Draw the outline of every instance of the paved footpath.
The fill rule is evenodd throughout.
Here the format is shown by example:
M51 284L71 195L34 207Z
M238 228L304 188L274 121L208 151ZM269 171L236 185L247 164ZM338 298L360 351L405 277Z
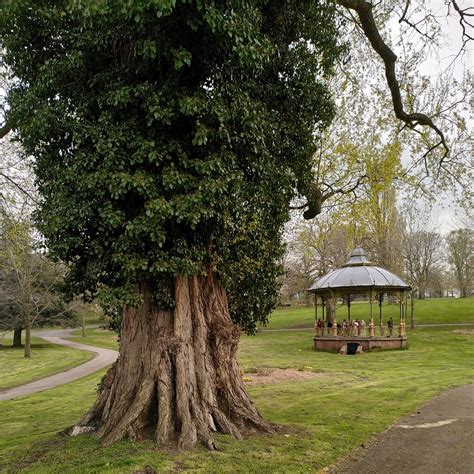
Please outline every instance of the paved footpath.
M474 385L468 385L447 391L429 402L414 413L401 420L385 432L366 448L358 450L341 462L337 463L325 472L333 473L370 474L376 473L385 474L449 474L453 473L466 474L474 474Z
M70 369L64 372L58 373L36 381L0 392L0 400L9 400L39 392L68 383L93 373L110 365L118 358L118 352L113 350L87 345L63 339L71 336L74 329L67 330L53 330L40 332L36 332L34 335L54 344L62 345L76 349L93 352L95 355L93 359L83 364Z

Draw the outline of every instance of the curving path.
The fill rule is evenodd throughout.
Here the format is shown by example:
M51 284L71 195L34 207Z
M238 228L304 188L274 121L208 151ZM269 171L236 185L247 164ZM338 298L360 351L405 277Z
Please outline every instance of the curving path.
M81 350L93 352L95 356L92 360L63 372L52 375L45 378L0 392L0 400L9 400L39 392L68 383L93 373L110 365L117 359L119 353L113 350L87 345L63 339L72 336L73 329L68 329L66 330L53 330L38 332L33 334L53 344L61 345Z

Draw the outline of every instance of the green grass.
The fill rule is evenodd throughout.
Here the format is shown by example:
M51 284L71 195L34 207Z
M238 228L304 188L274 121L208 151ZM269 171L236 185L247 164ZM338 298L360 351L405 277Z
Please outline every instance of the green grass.
M87 329L86 336L84 339L82 336L82 330L77 330L73 332L73 337L69 338L69 340L81 343L88 344L100 347L117 350L118 348L118 335L114 332L106 330L100 329Z
M436 299L416 300L415 307L415 324L429 324L474 323L474 298L457 299L451 298L449 299ZM314 325L315 313L314 307L280 308L275 310L271 316L269 324L266 328L271 329L312 327ZM351 305L351 319L362 318L369 321L369 303L359 302ZM384 303L382 309L384 322L391 316L395 321L399 321L399 305ZM347 318L347 306L338 306L336 315L338 321ZM374 304L373 309L374 321L378 322L379 312L379 306ZM409 303L406 319L408 325L410 321L410 305ZM318 306L318 317L321 317L321 307Z
M68 369L81 364L89 360L93 357L92 353L51 344L41 339L32 337L31 358L24 358L24 347L10 347L11 339L5 337L2 341L3 347L0 347L0 390L27 383Z
M474 382L474 335L454 333L450 327L418 329L408 333L409 350L365 353L355 357L311 351L311 335L304 331L261 332L254 337L242 337L239 353L240 365L248 370L263 367L299 368L308 367L327 375L322 378L250 387L249 391L259 410L266 419L286 428L272 436L255 436L239 441L220 434L217 438L222 451L210 453L202 448L190 453L170 454L155 449L151 443L133 443L124 441L108 448L100 448L98 440L87 436L68 438L58 436L57 432L76 422L94 400L96 387L102 372L61 387L15 401L0 402L0 471L4 470L40 473L130 473L152 466L159 472L190 470L203 473L250 472L314 472L332 463L445 389ZM87 339L87 343L99 342L109 345L115 336L94 331ZM289 316L290 325L295 321Z
M474 323L474 298L466 299L433 299L416 301L416 324L447 324L452 323L456 324L465 323L470 324ZM260 329L280 329L313 328L314 322L314 308L308 307L299 307L297 308L278 308L271 314L269 325ZM111 349L118 349L117 335L111 332L98 329L94 330L88 329L86 338L74 337L72 340ZM368 304L362 302L351 305L351 318L364 318L368 323L369 308ZM399 309L398 305L383 304L383 321L387 321L392 316L396 324L399 319ZM337 317L342 321L346 316L346 307L340 307L337 311ZM374 318L376 325L379 317L378 306L373 305ZM72 335L81 337L81 330L77 330ZM407 325L409 325L409 317L407 317Z

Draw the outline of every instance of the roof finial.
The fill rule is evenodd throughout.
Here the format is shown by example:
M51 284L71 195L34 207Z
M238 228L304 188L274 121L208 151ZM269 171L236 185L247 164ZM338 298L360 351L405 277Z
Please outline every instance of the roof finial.
M352 252L350 256L366 256L366 254L363 248L359 246L352 251Z
M364 250L362 247L356 247L352 252L350 256L350 258L343 267L351 266L364 265L370 265L372 264L368 259Z

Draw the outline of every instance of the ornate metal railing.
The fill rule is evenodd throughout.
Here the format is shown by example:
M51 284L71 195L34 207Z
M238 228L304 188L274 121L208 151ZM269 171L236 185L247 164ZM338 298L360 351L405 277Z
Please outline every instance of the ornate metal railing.
M390 328L388 325L373 324L373 331L371 331L370 324L360 327L349 326L344 328L342 325L338 325L336 329L331 326L317 327L315 324L315 332L316 337L397 337L401 335L405 335L404 323Z

